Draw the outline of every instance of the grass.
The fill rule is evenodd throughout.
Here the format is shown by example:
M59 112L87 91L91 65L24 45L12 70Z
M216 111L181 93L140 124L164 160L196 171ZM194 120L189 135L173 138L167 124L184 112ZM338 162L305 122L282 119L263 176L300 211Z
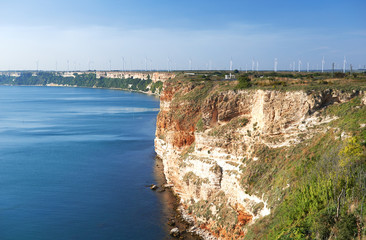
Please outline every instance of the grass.
M317 135L310 139L304 137L301 143L289 147L275 148L269 148L264 145L253 146L254 154L259 160L244 159L246 167L241 167L241 186L246 189L247 193L265 197L271 210L271 214L259 220L255 224L246 227L248 232L244 239L328 239L331 235L335 239L352 239L366 222L365 210L361 211L362 205L365 209L366 177L366 128L361 128L361 124L366 124L366 106L361 105L361 97L356 97L351 101L326 107L322 114L329 116L334 116L338 118L324 126L330 128L325 132ZM190 123L197 132L205 131L205 125L202 119L201 105L212 95L225 91L236 91L236 81L216 81L211 77L183 76L172 81L179 82L180 90L173 99L174 113L176 119ZM366 79L364 74L345 78L332 79L326 75L311 75L301 74L289 76L273 76L269 75L264 77L252 76L253 86L246 90L264 89L284 91L316 91L331 89L349 92L366 90ZM198 202L189 207L190 211L207 220L214 220L217 224L216 228L232 228L232 222L237 216L235 210L229 206L224 206L226 197L223 193L211 194L207 199ZM237 117L224 124L213 128L207 133L212 136L228 136L237 129L244 126L248 123L248 119ZM216 215L212 214L210 208L213 204L220 212ZM202 183L191 174L184 179ZM258 212L264 206L258 205L253 209ZM217 166L210 170L219 173L220 169ZM341 137L344 131L349 138ZM365 231L362 227L363 235L366 235Z
M332 127L338 127L344 131L350 132L354 132L359 133L361 130L360 124L366 124L366 112L362 106L361 108L361 97L356 97L350 101L343 104L330 106L326 111L325 114L339 117L339 119L333 122Z
M204 130L204 124L202 118L200 118L197 123L196 126L196 131L199 132L203 132Z
M206 178L201 178L196 175L191 171L184 175L183 180L187 185L193 184L195 186L199 186L203 184L204 183L209 183L209 180Z
M229 134L229 136L231 132L234 131L239 128L246 126L249 121L247 118L246 118L239 117L223 125L215 127L214 128L210 130L209 135L212 136L223 136Z
M203 81L199 82L189 83L187 87L189 91L186 93L181 95L176 98L175 97L175 101L189 101L194 102L197 104L201 103L208 95L211 91L214 85L213 82L207 81Z
M228 81L224 80L224 76L230 73L226 71L199 71L194 75L185 75L184 72L171 81L198 84L206 83L205 84L219 83L220 87L227 90L246 89L250 90L251 89L276 90L283 91L296 91L301 90L305 91L316 90L335 89L347 91L359 90L364 91L366 90L366 72L354 73L353 74L336 72L333 78L331 73L309 72L310 73L304 72L299 73L297 72L248 72L250 73L240 72L237 74L238 78L243 77L251 79L250 84L245 84L245 87L237 81L228 80Z
M268 196L270 205L273 210L272 214L262 219L251 226L245 239L328 239L330 235L338 239L353 239L359 228L366 220L365 212L361 213L361 206L365 205L366 183L366 166L365 129L360 129L359 124L365 121L366 107L359 104L361 99L357 98L349 102L327 108L327 114L331 114L339 117L339 119L330 123L332 129L311 139L290 148L274 149L262 147L258 148L256 154L261 159L248 165L242 179L245 186L251 191L259 189ZM339 129L347 131L351 137L347 139L341 139ZM336 213L338 198L341 198L339 218ZM289 182L291 186L285 190L284 186Z
M190 213L192 213L199 218L203 219L204 221L199 222L200 225L209 221L214 221L212 228L219 230L219 229L224 229L229 232L229 231L233 231L235 227L238 222L238 213L234 208L227 204L228 200L224 192L221 191L216 193L211 194L206 200L202 200L195 202L189 206L188 211ZM217 210L217 214L213 214L211 210L212 206ZM219 235L219 231L215 232Z

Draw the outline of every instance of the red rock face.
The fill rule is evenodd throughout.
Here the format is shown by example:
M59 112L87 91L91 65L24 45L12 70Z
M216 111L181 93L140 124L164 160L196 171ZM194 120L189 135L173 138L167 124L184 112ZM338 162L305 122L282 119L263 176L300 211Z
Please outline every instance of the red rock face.
M214 126L219 122L231 118L239 114L238 106L232 101L228 102L222 96L210 98L202 104L198 104L194 100L183 98L177 102L177 96L181 96L188 93L196 87L189 84L182 85L166 82L160 99L162 107L157 119L157 127L156 136L161 138L173 146L177 152L181 152L186 148L192 145L195 141L195 130L197 122L202 116L203 111L208 114L209 121L208 125ZM200 227L210 232L215 236L224 239L234 239L239 236L244 237L243 226L247 224L252 220L252 216L243 210L237 210L238 216L237 223L235 227L228 232L224 227L217 227L217 224L214 222L203 224ZM170 163L170 167L169 172L170 180L175 186L175 191L180 192L184 191L179 179L178 171L177 167L179 163L172 163L178 160L169 159ZM201 196L198 191L197 196ZM226 112L222 111L227 108Z
M175 93L180 90L180 87L177 85L172 84L174 83L167 82L164 84L164 88L162 93L160 97L160 101L166 101L170 102L172 99Z
M181 148L186 146L190 146L195 140L194 133L200 110L198 106L194 107L194 104L189 101L185 102L172 102L174 95L178 92L185 92L185 89L181 89L177 84L173 85L172 83L166 83L164 86L164 90L160 98L162 103L170 103L169 111L161 111L158 116L157 121L157 136L173 130L173 139L172 143L174 147Z
M232 169L236 166L242 166L242 157L256 161L265 159L255 159L255 144L263 144L272 148L296 144L298 134L302 133L311 134L312 127L324 120L316 120L311 114L333 102L341 102L352 97L339 92L325 91L318 93L267 91L260 90L248 91L220 90L218 83L187 82L165 82L161 98L161 109L157 119L156 141L157 153L163 159L164 169L168 182L174 185L174 190L181 198L183 208L191 213L197 224L204 222L198 226L220 239L242 239L246 233L246 227L250 222L268 215L271 211L266 200L258 194L247 196L245 186L240 185L239 177L251 176L249 172L239 172ZM202 119L203 130L195 132L197 121ZM214 211L206 216L202 209L209 209L215 205ZM222 192L225 197L216 201L217 192ZM260 203L264 204L262 210L254 209ZM227 206L232 214L227 214L222 206ZM192 182L183 179L187 176L192 178ZM228 216L228 220L222 221L224 215ZM195 148L187 148L193 144Z
M252 219L252 215L249 214L243 211L238 210L238 222L229 232L226 228L220 227L215 227L216 223L212 222L205 224L201 224L199 227L211 233L215 237L223 240L242 239L245 235L246 234L243 230L243 226L249 223Z
M253 216L243 211L238 211L238 226L240 227L245 225L251 221L253 217Z
M157 123L157 136L165 133L168 131L173 131L173 139L172 143L174 147L181 148L186 146L190 146L195 140L194 133L196 121L194 119L190 119L194 121L189 121L189 119L185 120L186 119L176 119L175 116L170 114L166 112L162 112L158 114ZM188 115L188 113L184 115Z

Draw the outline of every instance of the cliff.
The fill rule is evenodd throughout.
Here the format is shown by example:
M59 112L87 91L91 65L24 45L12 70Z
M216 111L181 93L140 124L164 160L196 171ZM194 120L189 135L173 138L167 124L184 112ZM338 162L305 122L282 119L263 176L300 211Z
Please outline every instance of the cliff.
M144 72L139 73L123 72L127 78L123 78L122 75L117 78L98 77L99 72L96 73L92 72L37 72L36 74L31 72L23 72L18 76L0 75L0 85L19 85L42 86L53 86L76 87L104 88L126 90L140 92L150 94L160 95L164 81L170 77L174 76L174 74L168 73L161 73L157 72L151 74L155 80L149 79L150 75L148 73ZM118 74L122 72L111 72L114 74ZM137 77L143 77L143 79Z
M97 71L96 74L96 78L100 78L102 77L109 78L126 79L130 78L135 79L139 79L146 80L151 79L154 83L159 81L163 82L173 78L177 75L176 74L171 72L152 72L142 71L138 72L128 71L108 71L110 72Z
M75 78L76 76L88 74L95 73L97 79L104 78L129 79L137 79L146 80L150 79L154 83L159 81L162 82L175 78L176 74L173 72L167 72L163 71L159 72L153 71L94 71L58 71L52 72L56 75L61 76L65 78L71 78L69 77ZM20 77L23 73L30 73L34 77L41 75L40 72L14 71L15 72L9 71L0 71L0 76L16 77Z
M313 184L313 180L304 177L313 175L316 183L328 177L327 171L319 173L313 171L323 160L324 148L331 149L336 145L338 153L353 133L362 128L365 133L366 114L365 107L366 98L361 91L344 92L340 90L303 91L249 90L233 90L232 83L168 81L164 83L156 129L155 148L157 154L163 161L165 175L169 184L174 184L173 190L179 197L183 214L194 226L191 230L199 233L206 239L274 239L294 235L290 232L299 228L299 221L296 216L285 216L286 208L290 209L291 204L300 204L296 197L306 184ZM352 127L342 126L345 114L342 114L344 104L351 104L359 116ZM328 206L336 204L336 198L344 187L332 184L327 201ZM298 213L306 212L305 219L312 211L312 202ZM310 236L317 234L310 225ZM319 155L319 162L310 162ZM282 213L285 217L281 218L282 223L277 222ZM341 161L337 153L334 161ZM339 170L331 170L330 176Z

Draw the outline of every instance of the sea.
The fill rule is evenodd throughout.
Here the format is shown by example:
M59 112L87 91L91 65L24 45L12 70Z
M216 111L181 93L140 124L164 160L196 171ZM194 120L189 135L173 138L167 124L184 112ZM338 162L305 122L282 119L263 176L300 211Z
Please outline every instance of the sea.
M156 182L154 170L155 159L154 146L154 136L159 104L158 98L144 94L115 90L80 88L20 86L0 86L0 240L76 240L166 239L168 235L163 223L164 208L156 192L146 186Z

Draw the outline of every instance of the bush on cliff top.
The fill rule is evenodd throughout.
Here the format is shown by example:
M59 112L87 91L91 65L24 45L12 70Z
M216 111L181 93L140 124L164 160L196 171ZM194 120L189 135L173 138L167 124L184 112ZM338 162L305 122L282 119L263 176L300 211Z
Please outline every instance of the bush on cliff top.
M242 75L238 77L238 83L236 87L236 89L246 89L252 86L251 81L251 80L248 76L244 75Z

